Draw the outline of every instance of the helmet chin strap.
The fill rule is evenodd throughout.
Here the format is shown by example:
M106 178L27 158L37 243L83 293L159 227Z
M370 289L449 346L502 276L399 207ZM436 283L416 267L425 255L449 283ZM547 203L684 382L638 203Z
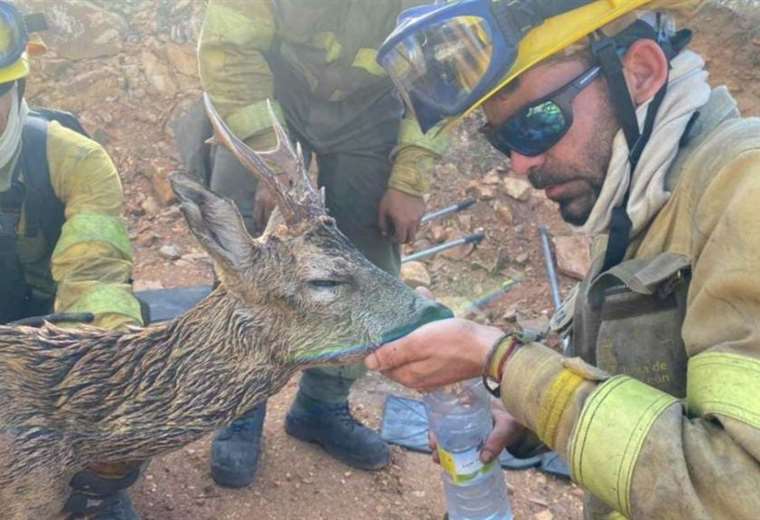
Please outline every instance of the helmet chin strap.
M634 174L642 153L648 142L654 127L655 118L667 91L668 77L648 106L643 128L639 128L635 107L624 76L619 51L627 49L630 44L637 40L646 38L658 41L663 49L669 61L689 43L691 31L681 31L668 41L663 42L659 41L657 31L645 22L639 20L613 38L599 33L595 34L591 46L592 54L600 65L606 77L611 101L627 142L629 152L630 174L631 178L621 204L613 209L610 223L607 249L605 255L602 272L619 264L624 258L630 242L632 225L627 209Z

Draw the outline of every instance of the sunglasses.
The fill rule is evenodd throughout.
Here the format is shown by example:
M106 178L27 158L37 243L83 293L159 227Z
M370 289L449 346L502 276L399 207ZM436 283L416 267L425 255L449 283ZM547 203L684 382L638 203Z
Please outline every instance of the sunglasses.
M563 86L544 97L527 105L501 125L494 128L487 124L479 129L491 145L506 156L511 157L512 151L528 157L538 156L550 149L565 135L572 125L573 121L572 103L575 97L599 75L602 69L598 66L593 66Z

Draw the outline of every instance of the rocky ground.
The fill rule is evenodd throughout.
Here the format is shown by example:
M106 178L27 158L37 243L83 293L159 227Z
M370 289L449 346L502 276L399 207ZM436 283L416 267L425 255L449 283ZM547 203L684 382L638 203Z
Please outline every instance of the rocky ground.
M209 260L189 235L166 182L168 173L183 169L176 154L172 124L200 94L193 49L204 8L202 0L69 0L62 2L19 0L20 4L47 11L52 30L44 36L51 50L34 64L29 96L33 104L63 108L78 113L92 135L107 148L122 174L127 201L126 216L136 255L135 284L138 289L183 286L209 282L213 276ZM265 428L266 447L259 477L253 488L236 492L216 488L208 475L208 438L154 462L133 495L145 519L274 519L297 518L332 519L439 519L444 510L437 470L426 456L394 449L394 463L389 469L371 474L353 471L329 459L316 449L286 437L281 426L296 384L293 380L283 392L271 400ZM500 286L507 278L520 281L515 289L475 319L509 328L543 326L552 308L538 237L538 226L545 223L555 237L557 255L561 258L563 292L571 288L588 263L587 247L558 218L552 203L522 180L511 176L508 163L461 130L437 170L429 208L438 208L474 195L479 204L465 213L428 225L408 253L482 228L487 238L479 247L454 250L406 269L412 283L424 285L457 309ZM755 3L738 1L739 12L715 5L708 6L690 25L697 31L694 47L704 53L714 84L726 83L736 95L745 114L760 115L760 17ZM580 490L566 482L531 471L507 474L517 518L580 518ZM373 375L358 385L352 398L355 414L372 425L378 425L385 394L404 391Z

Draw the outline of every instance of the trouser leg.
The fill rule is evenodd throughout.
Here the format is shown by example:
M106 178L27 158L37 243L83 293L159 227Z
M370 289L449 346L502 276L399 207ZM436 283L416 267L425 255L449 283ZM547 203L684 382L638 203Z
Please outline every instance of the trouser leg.
M253 215L254 199L258 182L257 178L244 167L233 154L223 147L217 147L215 150L210 185L212 191L235 202L242 216L247 229L251 235L259 234Z
M207 184L209 180L211 167L210 160L211 145L207 141L214 134L202 99L198 99L183 115L170 123L175 135L175 142L179 157L188 175L202 183Z

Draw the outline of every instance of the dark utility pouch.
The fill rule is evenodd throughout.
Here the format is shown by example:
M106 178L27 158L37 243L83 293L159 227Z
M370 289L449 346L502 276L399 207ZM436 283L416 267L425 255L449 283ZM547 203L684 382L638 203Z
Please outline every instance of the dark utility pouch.
M7 191L0 194L0 323L6 323L22 317L26 306L28 288L24 276L17 249L17 229L20 219L24 187L14 179L11 188Z
M663 253L654 257L626 261L596 277L585 291L585 316L586 332L593 330L595 361L599 367L611 373L629 375L645 383L677 397L685 397L687 358L681 332L686 308L686 301L691 272L689 258L672 253Z

